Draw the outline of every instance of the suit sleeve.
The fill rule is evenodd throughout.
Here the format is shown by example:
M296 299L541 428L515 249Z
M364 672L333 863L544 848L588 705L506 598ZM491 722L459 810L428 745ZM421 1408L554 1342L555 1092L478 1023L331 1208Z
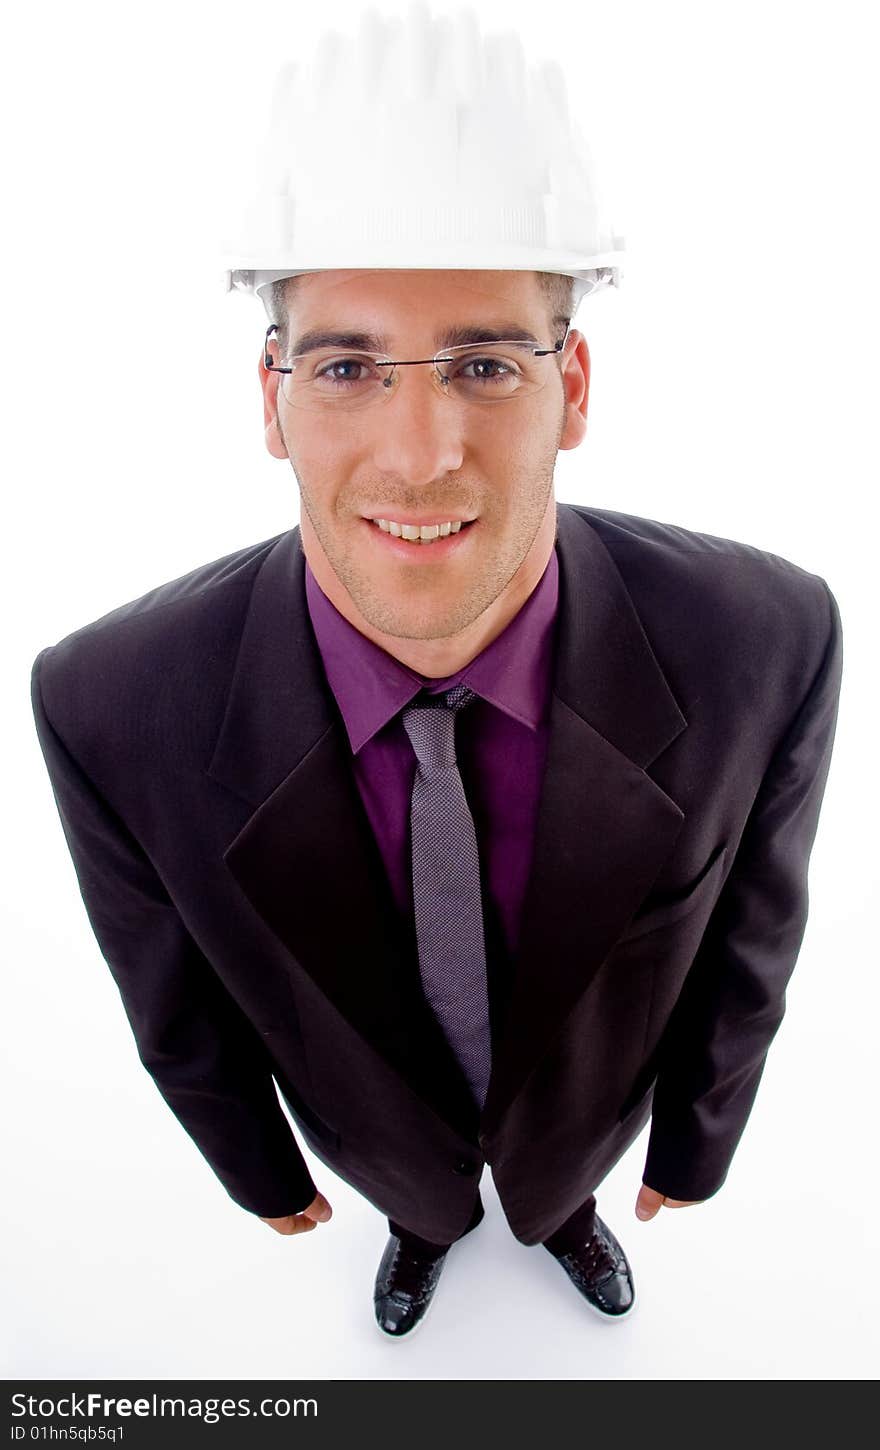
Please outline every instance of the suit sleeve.
M830 623L819 667L764 777L745 828L732 867L659 1048L651 1128L643 1181L661 1194L684 1200L705 1200L722 1186L754 1102L770 1044L784 1016L786 987L798 957L808 915L808 864L817 828L835 737L842 669L842 630L837 602L822 579Z
M140 1058L162 1096L234 1201L246 1210L269 1218L302 1211L317 1192L280 1105L259 1036L194 942L146 854L77 763L47 716L40 685L41 664L49 650L43 650L33 663L31 682L32 702L39 741L89 921L121 996Z

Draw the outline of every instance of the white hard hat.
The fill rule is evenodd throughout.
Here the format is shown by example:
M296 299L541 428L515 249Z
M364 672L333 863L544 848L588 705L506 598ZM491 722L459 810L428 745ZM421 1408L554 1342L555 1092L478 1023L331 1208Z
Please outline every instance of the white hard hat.
M325 32L313 57L283 66L276 78L258 184L245 209L235 242L225 242L227 288L257 293L282 277L330 269L404 268L526 270L557 272L575 278L574 303L602 284L619 285L624 246L601 215L594 168L585 143L569 114L564 76L558 62L547 61L527 69L520 39L512 32L483 38L473 8L435 18L420 0L401 18L383 19L373 7L362 13L357 35Z

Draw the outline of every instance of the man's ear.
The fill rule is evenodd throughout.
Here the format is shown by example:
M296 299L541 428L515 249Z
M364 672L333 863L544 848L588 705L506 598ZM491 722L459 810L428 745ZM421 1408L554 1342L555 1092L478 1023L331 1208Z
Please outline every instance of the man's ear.
M265 367L264 357L261 350L258 367L261 388L263 393L265 437L266 446L270 454L277 459L287 459L289 456L279 428L277 412L277 398L280 374Z
M565 414L559 444L559 449L573 449L581 443L586 433L591 361L586 339L578 330L574 329L569 332L562 355L562 375L565 397Z

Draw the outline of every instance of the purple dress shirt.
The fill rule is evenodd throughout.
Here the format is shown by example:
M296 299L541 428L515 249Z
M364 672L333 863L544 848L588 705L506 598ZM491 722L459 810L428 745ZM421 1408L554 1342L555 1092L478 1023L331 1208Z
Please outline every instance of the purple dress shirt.
M464 682L478 695L456 722L458 765L476 829L485 889L495 909L508 953L515 953L526 885L528 880L547 745L558 596L558 562L555 548L539 583L508 626L462 670L442 679L427 678L404 664L358 631L323 593L306 561L305 567L307 606L326 676L344 721L352 752L354 775L400 912L413 920L409 814L416 759L399 714L422 688L432 695Z

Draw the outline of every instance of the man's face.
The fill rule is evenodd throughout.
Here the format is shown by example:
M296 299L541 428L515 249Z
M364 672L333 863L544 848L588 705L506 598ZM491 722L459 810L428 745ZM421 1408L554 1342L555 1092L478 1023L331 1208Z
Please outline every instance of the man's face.
M560 359L550 356L536 360L547 380L538 390L491 403L463 403L443 395L430 376L432 365L398 368L396 385L388 399L358 410L292 407L279 387L279 375L260 366L269 452L291 462L301 493L303 549L320 582L323 557L365 620L383 634L410 639L444 639L468 628L505 590L516 589L543 538L555 536L554 464L558 449L576 447L584 435L590 359L582 334L571 331ZM548 304L532 271L336 270L300 276L290 310L290 352L298 352L297 340L314 329L376 335L390 359L425 359L439 351L437 339L457 327L528 329L541 348L552 348L562 330L552 328ZM410 543L388 536L373 519L413 524L466 520L459 532L433 544Z

